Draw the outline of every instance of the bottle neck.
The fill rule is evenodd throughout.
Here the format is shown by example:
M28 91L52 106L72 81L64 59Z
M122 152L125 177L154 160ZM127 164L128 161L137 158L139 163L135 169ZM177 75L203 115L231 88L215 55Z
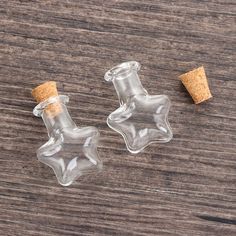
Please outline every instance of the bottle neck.
M44 110L42 114L42 118L44 122L48 132L48 135L51 136L54 134L62 132L63 129L68 128L72 128L72 129L76 127L75 123L74 123L69 114L65 104L57 102L58 103L52 104L50 104L44 108ZM57 110L57 112L49 112L54 108L51 106L56 106ZM59 106L59 110L58 108Z
M147 91L143 88L136 70L131 70L127 73L125 73L117 76L117 77L113 79L113 84L116 90L121 105L127 102L130 98L131 97L139 94L147 94Z

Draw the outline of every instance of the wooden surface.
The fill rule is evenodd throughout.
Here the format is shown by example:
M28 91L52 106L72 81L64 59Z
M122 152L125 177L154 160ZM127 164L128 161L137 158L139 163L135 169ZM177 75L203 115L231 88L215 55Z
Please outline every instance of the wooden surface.
M216 0L212 1L182 0L158 1L150 0L102 1L98 0L56 1L0 0L0 236L26 236L30 235L53 236L75 235L164 236L171 235L186 236L193 235L232 236L236 235L236 80L235 76L236 46L236 0ZM104 164L104 171L98 175L85 176L70 187L62 187L57 184L55 176L50 168L38 162L35 152L37 148L48 140L46 130L42 120L33 116L32 110L36 104L30 94L32 88L47 80L56 80L61 93L70 96L69 111L78 126L96 125L101 132L99 152ZM150 94L167 94L172 102L170 121L174 134L174 139L168 144L153 144L137 155L131 155L126 149L122 137L106 126L106 116L118 107L118 102L113 86L103 80L104 73L111 67L126 60L137 60L143 65L140 74L143 85ZM211 86L214 99L196 107L178 79L178 75L201 65L205 67Z

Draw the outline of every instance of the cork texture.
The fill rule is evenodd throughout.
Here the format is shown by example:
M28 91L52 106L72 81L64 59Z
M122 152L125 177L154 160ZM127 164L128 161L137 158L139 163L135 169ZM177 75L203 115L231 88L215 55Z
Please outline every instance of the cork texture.
M195 104L198 104L212 98L212 96L211 92L209 88L208 81L206 76L204 67L202 66L198 68L188 72L184 74L179 76L180 79L191 96Z
M51 97L53 97L58 96L57 85L56 87L56 82L52 81L48 81L38 86L31 91L32 95L38 103L45 101ZM53 117L59 114L62 110L61 106L59 102L54 102L56 103L49 104L45 109L45 113L46 111L47 115Z

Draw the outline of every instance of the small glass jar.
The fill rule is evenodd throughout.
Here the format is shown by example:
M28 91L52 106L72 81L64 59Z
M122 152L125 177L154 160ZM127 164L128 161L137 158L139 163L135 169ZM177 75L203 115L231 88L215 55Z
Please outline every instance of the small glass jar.
M94 127L90 127L78 128L71 118L67 110L66 104L69 100L68 96L61 95L52 97L40 103L34 108L33 113L36 116L42 117L48 132L49 140L37 150L37 156L39 161L49 166L53 169L60 184L64 186L68 186L80 176L95 171L100 171L102 168L102 163L98 156L97 147L99 139L99 131Z
M168 120L168 114L171 104L169 98L165 95L149 95L142 85L137 72L140 70L140 64L135 61L130 61L121 64L107 71L104 77L106 81L111 81L114 86L120 102L120 107L110 114L107 119L108 126L122 135L126 144L128 150L132 153L138 153L151 143L156 142L162 143L169 142L172 138L172 132Z

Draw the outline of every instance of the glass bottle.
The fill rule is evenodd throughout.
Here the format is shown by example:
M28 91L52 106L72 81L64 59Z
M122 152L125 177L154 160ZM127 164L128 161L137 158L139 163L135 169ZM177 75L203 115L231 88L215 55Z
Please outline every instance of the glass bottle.
M102 169L102 163L97 152L97 146L99 138L99 131L94 127L90 127L78 128L70 117L65 104L69 101L69 97L62 95L52 97L40 103L34 108L33 113L36 116L42 117L48 132L49 140L37 150L37 158L43 163L51 167L54 171L59 183L64 186L68 186L79 177L84 174L90 173L94 171L98 171Z
M149 95L142 85L137 72L140 70L140 64L135 61L129 61L116 66L106 72L104 77L106 81L112 81L119 99L120 107L110 114L107 119L108 126L122 135L126 144L128 150L132 153L138 153L151 143L154 142L164 143L170 141L173 135L168 120L168 113L171 105L169 98L165 95Z

